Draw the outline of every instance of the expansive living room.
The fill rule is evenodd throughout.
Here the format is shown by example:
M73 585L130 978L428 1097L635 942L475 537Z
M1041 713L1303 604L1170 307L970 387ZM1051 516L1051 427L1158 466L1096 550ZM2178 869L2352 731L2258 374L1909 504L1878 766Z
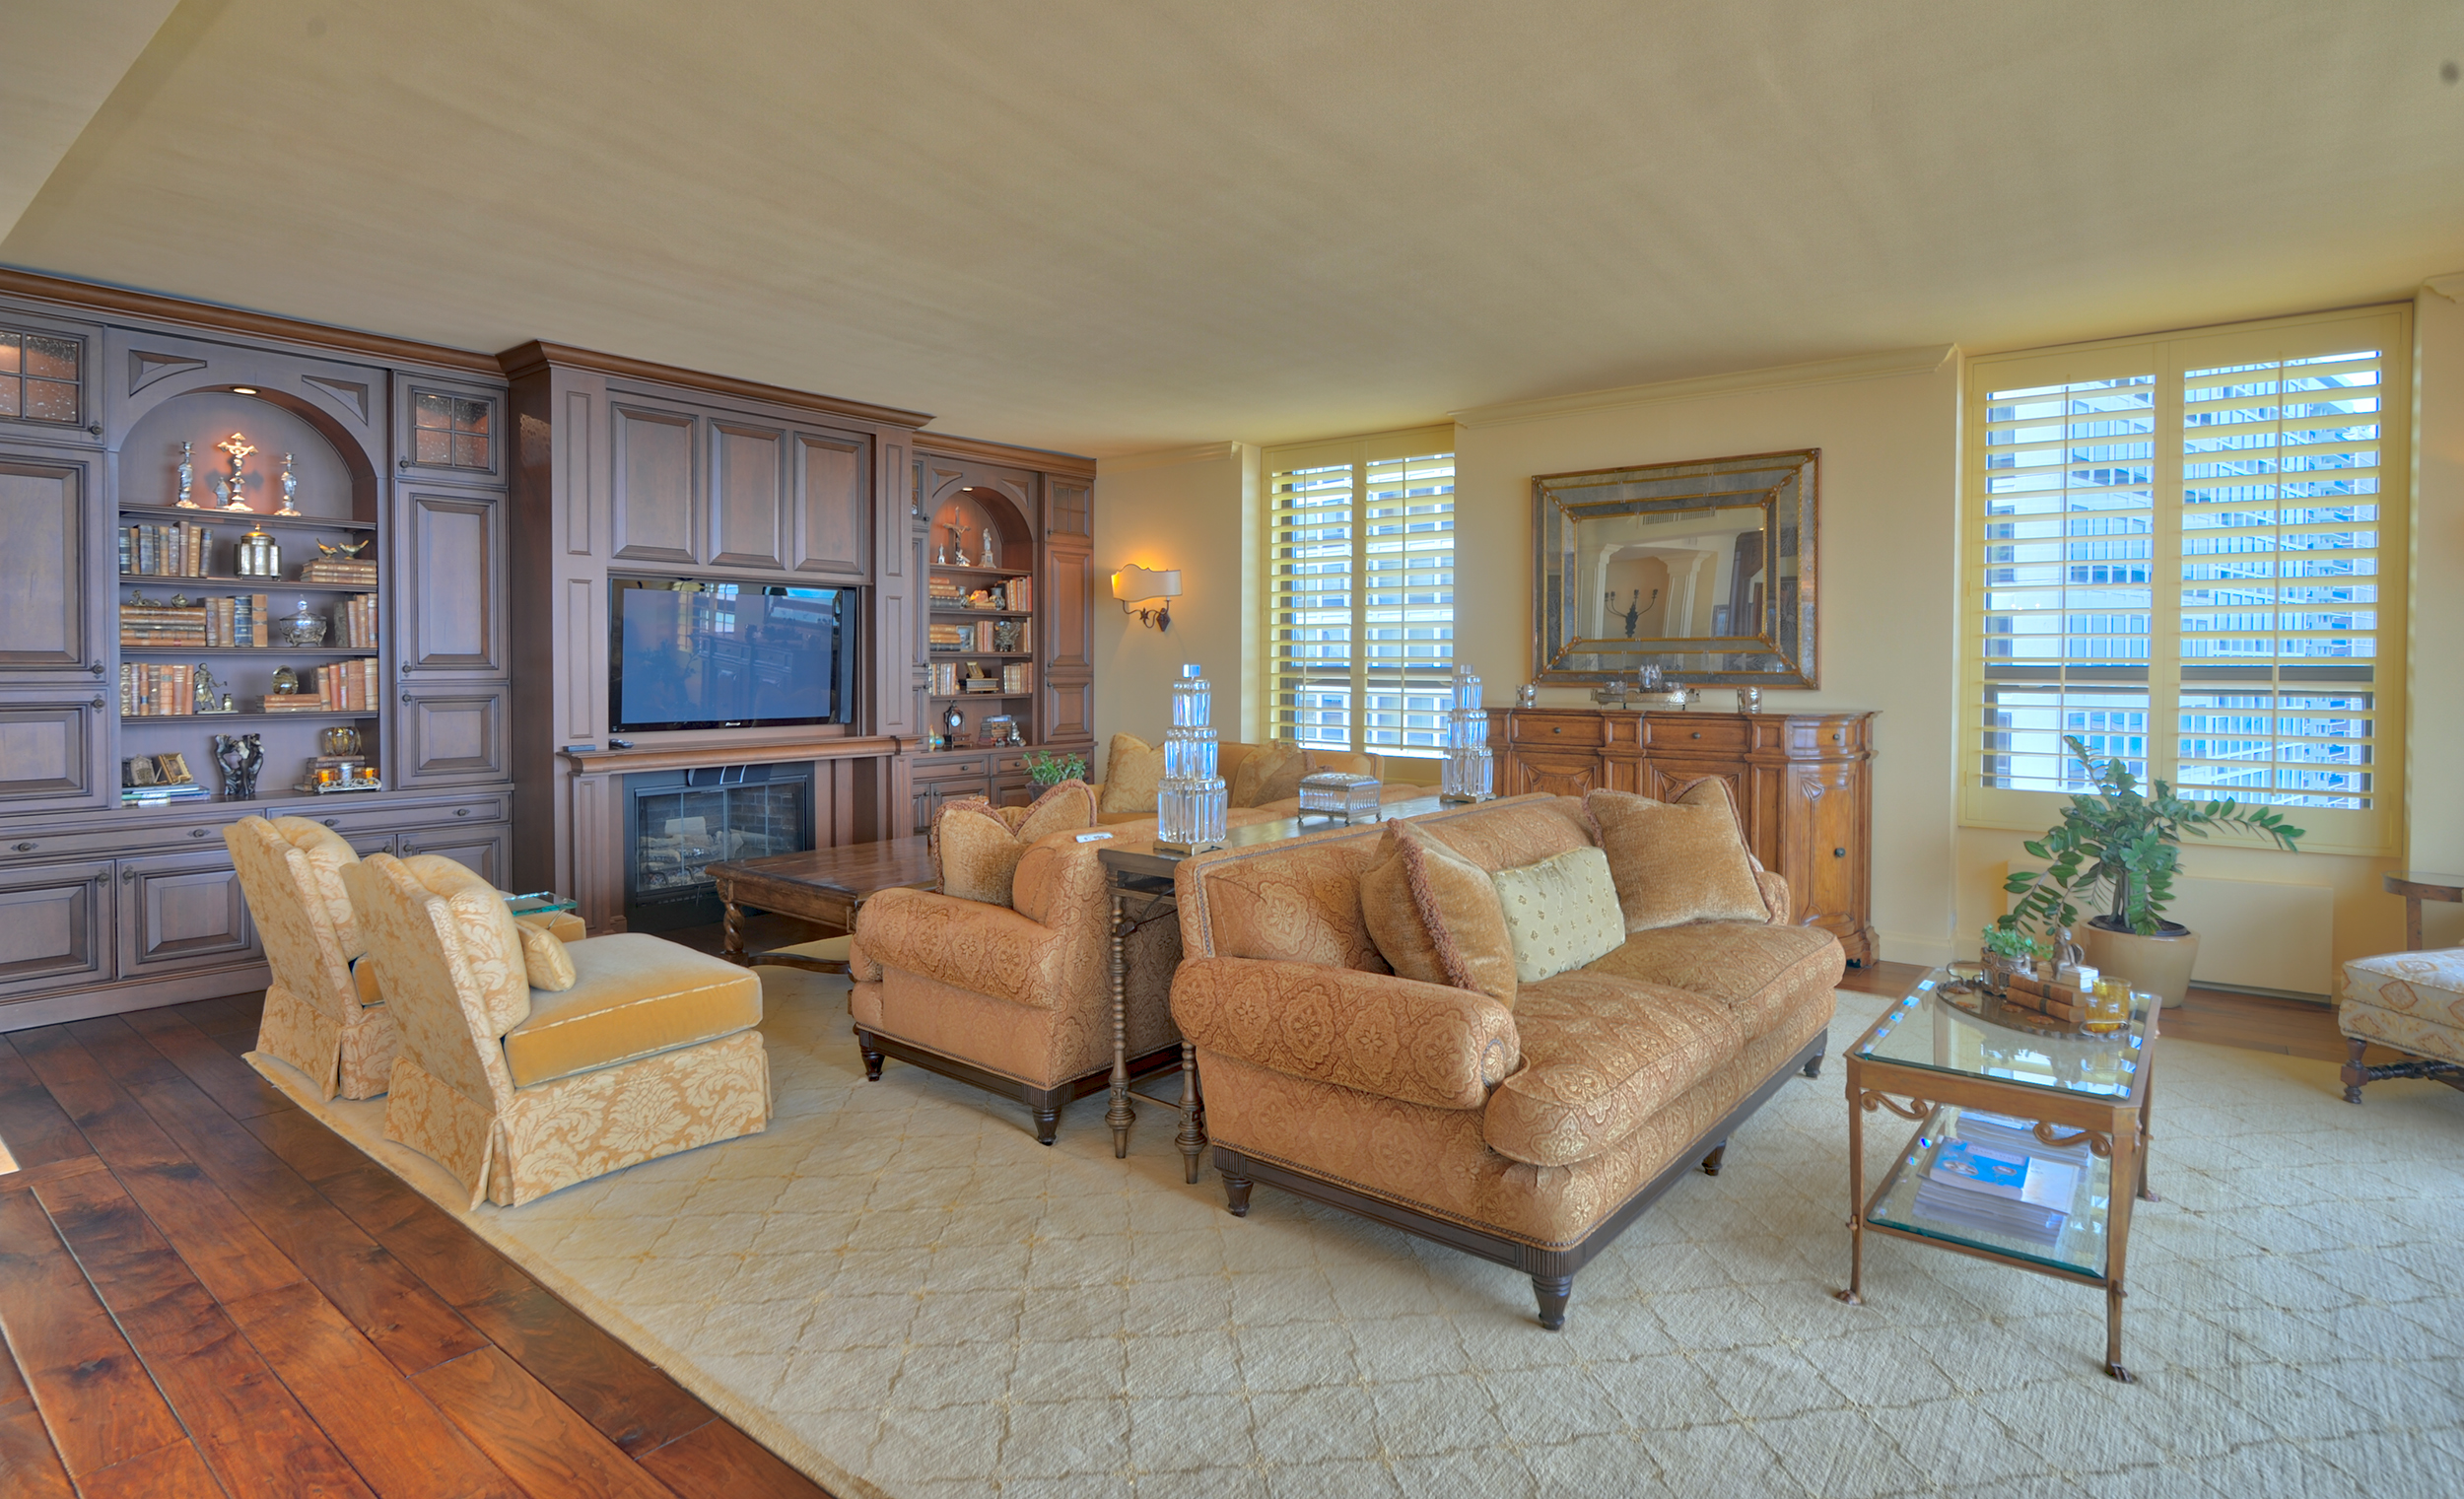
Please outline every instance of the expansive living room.
M12 1495L817 1495L2436 1494L2464 1480L2464 11L2430 4L1696 6L750 6L21 0L0 10L0 1491Z

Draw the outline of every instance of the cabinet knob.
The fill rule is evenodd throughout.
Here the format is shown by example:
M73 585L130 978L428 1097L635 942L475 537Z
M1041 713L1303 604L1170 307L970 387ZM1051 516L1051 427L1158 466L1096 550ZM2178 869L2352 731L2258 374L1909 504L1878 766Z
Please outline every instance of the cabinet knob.
M411 695L406 691L400 694L400 702L405 705L411 704L413 700Z
M1845 857L1845 848L1835 848L1833 852L1835 857Z
M413 664L410 660L406 659L400 663L400 673L407 675L413 670Z
M470 814L470 809L465 807L456 809L454 814L457 818L466 817Z
M89 665L88 669L91 674L100 677L104 673L105 667L103 662L97 660Z
M124 869L121 873L122 883L133 883L137 877L135 869Z
M204 828L196 828L189 830L191 839L202 839L208 837L211 830Z
M338 827L338 818L327 818L322 820L322 825L330 829Z
M1699 740L1702 736L1701 731L1692 731L1690 737L1694 739Z
M19 852L34 852L38 846L34 841L22 841L13 845L14 850Z
M397 467L399 470L406 471L412 466L412 460L407 456L402 456L397 459Z
M98 695L91 700L90 707L100 710L105 706L105 701L102 696Z
M1562 733L1562 725L1552 725L1552 733Z

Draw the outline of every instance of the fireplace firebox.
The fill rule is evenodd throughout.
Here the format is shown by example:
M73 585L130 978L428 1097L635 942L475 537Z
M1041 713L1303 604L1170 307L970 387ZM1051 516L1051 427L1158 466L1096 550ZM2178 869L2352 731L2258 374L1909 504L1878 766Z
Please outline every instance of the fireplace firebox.
M624 776L627 810L625 917L630 931L655 931L719 921L723 911L706 867L711 863L810 850L813 845L812 765L808 763L713 767Z

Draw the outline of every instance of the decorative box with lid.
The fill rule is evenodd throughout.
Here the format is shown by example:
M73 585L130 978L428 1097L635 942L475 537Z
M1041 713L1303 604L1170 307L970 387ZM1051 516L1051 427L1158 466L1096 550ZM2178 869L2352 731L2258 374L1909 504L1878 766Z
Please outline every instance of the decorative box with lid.
M1164 740L1164 773L1159 782L1157 850L1187 853L1220 846L1225 836L1228 802L1226 784L1217 773L1217 738L1210 722L1210 690L1198 664L1185 664L1181 678L1172 685L1172 721Z

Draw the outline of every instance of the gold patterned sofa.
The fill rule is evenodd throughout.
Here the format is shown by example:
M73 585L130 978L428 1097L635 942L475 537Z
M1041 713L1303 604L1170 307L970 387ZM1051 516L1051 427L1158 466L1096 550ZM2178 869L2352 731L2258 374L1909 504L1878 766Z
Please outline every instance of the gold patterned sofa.
M2391 953L2348 961L2342 967L2337 988L2339 1028L2349 1041L2349 1057L2341 1073L2346 1101L2359 1105L2364 1083L2394 1078L2429 1078L2464 1090L2464 948ZM2377 1065L2364 1065L2364 1049L2373 1043L2407 1054L2413 1059Z
M885 1057L894 1057L1026 1104L1040 1143L1054 1143L1061 1108L1108 1085L1113 1061L1112 963L1115 940L1110 882L1098 859L1102 849L1152 845L1153 818L1097 829L1093 788L1064 781L1029 808L995 807L975 798L943 803L933 823L941 888L882 890L861 906L851 949L851 1012L868 1078L878 1081ZM1169 1015L1169 978L1180 957L1179 930L1169 919L1135 922L1120 937L1126 972L1125 1044L1132 1075L1178 1063L1180 1042Z
M1172 987L1172 1013L1198 1055L1208 1132L1233 1213L1246 1216L1253 1183L1266 1182L1531 1274L1543 1327L1560 1328L1575 1271L1696 1163L1715 1176L1730 1133L1793 1072L1817 1075L1845 954L1828 932L1787 924L1787 886L1751 861L1721 784L1709 781L1677 795L1690 837L1723 866L1720 883L1697 878L1682 841L1652 836L1666 819L1642 798L1530 796L1186 859L1176 875L1186 956ZM1599 848L1616 886L1594 961L1526 983L1490 905L1476 911L1483 881L1590 858Z
M1436 784L1403 781L1401 773L1435 764L1427 760L1393 760L1375 755L1309 749L1287 740L1265 745L1229 741L1218 743L1217 770L1227 788L1227 826L1292 817L1298 813L1298 784L1302 775L1329 770L1379 777L1381 805L1437 794ZM1162 749L1128 734L1115 734L1107 753L1106 780L1092 787L1099 800L1101 820L1107 824L1129 822L1156 815Z
M615 1169L764 1130L771 1113L760 982L752 971L647 934L627 933L564 942L545 927L515 921L501 893L469 869L440 855L373 855L346 870L346 881L400 1038L384 1116L386 1136L435 1158L469 1189L471 1204L516 1205Z
M342 836L311 819L245 817L227 825L223 834L271 969L256 1049L299 1069L319 1089L319 1097L364 1100L384 1093L395 1056L397 1033L375 983L373 966L359 962L368 950L343 881L345 869L360 862L356 852Z

